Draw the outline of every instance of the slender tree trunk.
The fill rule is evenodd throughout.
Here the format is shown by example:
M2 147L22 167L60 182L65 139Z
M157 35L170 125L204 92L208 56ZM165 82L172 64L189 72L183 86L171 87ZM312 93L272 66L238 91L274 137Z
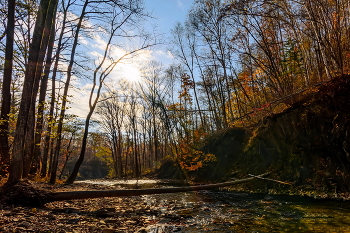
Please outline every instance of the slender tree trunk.
M47 162L49 155L49 151L50 153L50 160L49 173L51 173L52 165L53 142L51 138L51 134L52 128L54 124L54 118L53 116L55 108L56 100L56 78L58 67L59 58L61 53L62 47L62 41L64 33L66 26L67 15L68 9L70 5L70 1L68 1L67 6L68 7L64 7L64 1L62 1L64 11L63 14L62 29L58 40L58 44L56 52L55 57L56 58L54 67L52 73L52 79L51 83L52 92L51 90L50 112L48 118L48 124L47 131L44 142L43 157L41 171L41 177L46 177L47 165L48 167Z
M14 30L15 24L15 0L8 0L8 19L6 33L6 40L5 59L3 80L2 87L2 100L0 121L0 176L6 175L10 160L9 148L8 135L9 122L9 117L11 102L11 86L12 78L13 56Z
M113 133L112 131L112 142L111 140L112 145L111 147L113 163L113 167L115 172L115 177L118 177L118 158L117 153L118 155L117 150L118 150L117 147L117 138L114 131Z
M152 103L152 113L153 117L152 121L153 129L153 134L154 150L154 155L155 161L156 163L159 159L158 156L159 158L158 151L159 151L158 148L157 128L156 124L155 107L155 103Z
M52 165L53 144L53 140L51 137L51 132L54 125L54 112L56 101L56 77L58 69L59 62L59 58L61 53L62 47L62 42L64 34L64 31L66 27L66 22L68 9L70 5L70 1L68 1L66 9L64 6L64 1L62 1L64 11L63 18L62 27L58 41L58 44L57 49L55 55L55 62L52 74L52 82L51 87L52 89L51 94L50 109L48 119L48 127L44 142L43 157L42 162L41 177L45 177L47 174L47 172L49 152L50 152L50 160L49 171L48 173L51 173Z
M55 24L54 26L56 8L58 0L50 0L48 9L47 10L47 15L45 19L45 24L44 26L42 39L38 57L33 86L31 104L28 117L26 133L24 146L23 173L23 178L27 177L29 173L31 163L33 158L34 150L35 117L36 103L37 94L39 89L39 85L42 73L44 60L48 45L51 32L52 29L55 30Z
M32 42L29 51L28 64L27 64L23 88L21 101L16 128L13 147L13 156L10 167L9 174L9 178L7 182L9 184L17 183L22 177L23 173L23 155L24 143L30 107L36 103L32 103L33 96L36 96L37 93L33 93L34 87L33 83L38 82L35 78L36 69L39 65L38 63L40 48L42 41L45 24L45 20L47 17L50 0L41 0L37 16ZM52 0L51 3L56 1ZM53 15L51 11L51 16Z
M127 176L128 172L128 159L130 152L129 154L130 142L130 136L128 131L127 136L126 148L125 159L124 174L125 178Z
M85 153L87 144L87 137L88 139L90 120L93 113L94 109L90 109L90 111L86 118L84 132L81 149L79 158L78 159L71 174L68 178L65 183L68 184L72 184L75 180L78 174L79 170L80 167L83 162L85 157ZM90 96L91 99L92 95L92 93Z
M120 127L118 129L118 151L117 156L119 157L118 160L119 164L118 162L118 176L121 177L123 176L123 171L122 154L123 150L122 145L122 135Z
M107 54L112 37L112 34L109 41L107 44L105 51L104 57L101 62L99 66L95 69L94 74L94 81L93 86L90 93L89 102L89 108L90 106L89 112L86 118L83 138L80 155L77 161L71 174L68 178L65 183L68 184L72 184L75 180L77 176L80 167L83 161L84 161L86 148L87 144L87 139L89 131L89 128L91 117L95 109L100 96L101 91L103 84L104 79L106 76L105 71L100 74L99 79L99 84L97 90L96 96L94 101L92 101L93 97L95 93L95 88L97 84L96 80L97 80L98 73L101 67L102 67L107 56Z
M49 42L47 54L46 58L46 62L44 71L44 75L41 81L41 85L40 89L38 109L37 117L36 130L34 141L34 150L32 164L30 172L33 175L39 170L40 166L41 141L42 136L44 116L45 100L47 88L49 74L50 72L50 68L52 64L52 55L56 30L55 29L55 22L56 17L54 17L51 29L50 41ZM55 13L57 9L56 7L55 11ZM45 165L46 167L46 163L45 161ZM46 159L47 161L47 156Z
M138 154L137 142L136 133L136 125L135 121L136 116L134 115L132 120L133 134L133 143L134 151L133 149L134 159L134 163L135 175L137 178L140 177L139 161Z
M88 5L89 1L90 0L86 0L83 6L80 17L78 22L72 49L70 61L68 66L66 83L65 84L62 103L61 113L60 114L57 132L57 140L54 152L53 160L51 164L52 167L50 177L50 183L53 184L56 182L56 179L59 153L61 144L61 135L63 126L63 122L65 114L66 107L67 101L67 96L70 82L72 75L72 69L74 62L76 48L78 44L79 33L81 28L84 17L86 12L85 11Z
M60 174L59 177L60 180L62 176L65 168L72 152L72 150L70 151L71 144L74 136L74 134L73 132L70 138L69 142L67 146L66 151L67 152L65 161Z

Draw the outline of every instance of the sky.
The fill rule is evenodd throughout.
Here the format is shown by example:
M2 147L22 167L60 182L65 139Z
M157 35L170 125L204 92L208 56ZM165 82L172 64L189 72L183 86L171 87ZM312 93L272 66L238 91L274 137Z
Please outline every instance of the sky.
M146 9L148 9L156 19L154 21L157 26L160 33L164 34L165 38L171 36L170 32L173 28L176 22L184 22L194 0L144 0ZM164 65L172 62L166 47L168 46L164 45L157 53L152 55L157 58L156 59L164 64Z
M154 18L151 23L157 26L157 33L164 35L165 40L171 36L170 32L173 28L176 22L184 22L194 0L144 0L146 10L151 13ZM88 113L88 98L92 84L88 82L81 84L78 78L73 84L79 88L69 90L68 94L75 97L72 98L67 111L70 114L74 114L84 119ZM155 60L162 63L165 66L174 62L172 54L168 51L169 45L165 44L148 51L145 51L143 55L135 59L135 63L141 63L148 60ZM80 38L84 43L86 47L90 48L89 54L93 55L94 53L97 57L100 52L98 48L103 48L105 43L97 34L94 42L89 42L83 38ZM130 64L122 64L117 67L111 76L120 77L124 75L130 75L132 73L137 74L138 70Z
M169 32L177 21L182 22L184 21L189 10L194 0L145 0L145 6L149 11L153 12L153 15L158 18L157 23L161 31L165 32Z

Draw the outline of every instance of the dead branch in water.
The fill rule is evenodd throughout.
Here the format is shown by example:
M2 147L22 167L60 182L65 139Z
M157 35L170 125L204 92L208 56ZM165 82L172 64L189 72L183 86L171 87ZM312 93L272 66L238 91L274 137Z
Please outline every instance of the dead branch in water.
M249 182L258 178L264 177L270 175L271 171L263 174L249 178L243 179L227 182L214 184L183 187L169 188L147 189L140 189L118 190L113 190L91 191L82 191L64 192L52 193L48 199L47 202L68 200L93 198L110 197L134 196L145 195L157 194L170 193L183 192L194 191L207 190L239 184Z

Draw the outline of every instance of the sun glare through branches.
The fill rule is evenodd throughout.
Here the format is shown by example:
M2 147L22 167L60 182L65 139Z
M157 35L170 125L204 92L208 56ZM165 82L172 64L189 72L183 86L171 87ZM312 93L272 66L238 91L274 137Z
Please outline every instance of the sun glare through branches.
M131 66L126 69L126 76L123 78L125 78L127 82L133 83L137 83L142 81L142 76L140 70L136 67L131 65Z

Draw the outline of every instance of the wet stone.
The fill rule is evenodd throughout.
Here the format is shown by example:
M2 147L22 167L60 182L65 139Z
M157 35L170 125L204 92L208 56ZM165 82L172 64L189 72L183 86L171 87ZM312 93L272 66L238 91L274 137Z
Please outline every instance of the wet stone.
M31 224L28 222L24 221L18 224L20 225L17 226L22 227L29 227Z
M102 231L102 233L115 233L115 229L109 228L104 228Z
M67 208L63 211L66 213L80 213L80 210L76 208Z
M116 219L115 219L107 219L106 218L105 223L116 223L120 221Z
M112 212L106 209L100 209L96 211L95 212L96 217L109 217L114 216L114 212Z
M66 222L69 224L74 224L79 222L79 219L70 219Z
M65 209L60 208L56 208L51 211L54 213L64 213L65 211Z

